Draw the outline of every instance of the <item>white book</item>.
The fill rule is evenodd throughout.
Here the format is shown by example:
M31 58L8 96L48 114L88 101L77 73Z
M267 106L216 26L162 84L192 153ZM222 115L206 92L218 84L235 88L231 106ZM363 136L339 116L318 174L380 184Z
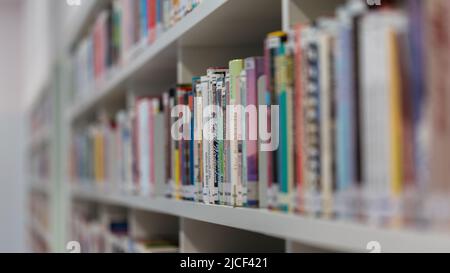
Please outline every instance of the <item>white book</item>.
M334 43L337 32L337 26L335 21L331 20L323 20L321 23L321 31L318 38L319 44L320 90L321 109L320 113L321 157L320 155L321 163L321 202L323 213L326 215L331 215L332 211L333 185L334 179L335 179L333 171L334 145L334 123L332 110L333 108L333 98L335 95L334 82L331 82L335 79L332 74L334 70L333 63L333 51Z
M203 195L203 202L208 205L210 201L210 195L209 182L211 173L210 168L209 150L210 142L205 137L205 130L203 130L202 153L203 151L203 174L204 174L202 183ZM201 78L202 102L203 107L202 112L202 128L208 121L205 116L205 108L209 105L208 78L206 75Z
M361 46L362 82L362 94L361 99L364 113L363 132L364 161L363 172L365 179L365 193L368 200L370 214L376 217L387 212L379 205L390 196L392 176L391 163L391 149L392 141L390 133L391 119L391 99L390 88L392 79L389 72L390 66L389 43L389 31L405 29L406 22L404 17L398 13L384 12L379 12L366 15L362 20L361 25L360 42Z
M139 149L138 154L139 176L139 194L146 195L150 194L150 153L149 155L150 147L150 131L149 127L151 106L151 101L147 99L142 99L137 102L137 108L138 144Z

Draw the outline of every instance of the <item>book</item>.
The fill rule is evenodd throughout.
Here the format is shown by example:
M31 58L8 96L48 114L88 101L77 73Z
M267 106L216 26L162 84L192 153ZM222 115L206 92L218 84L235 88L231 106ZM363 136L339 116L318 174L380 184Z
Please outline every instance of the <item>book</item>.
M258 133L258 120L251 120L251 116L246 116L245 119L247 124L246 129L247 142L246 149L247 156L246 160L247 164L247 205L251 207L259 207L259 173L258 150L258 141L257 137ZM246 102L245 106L250 107L254 106L254 109L256 113L256 119L259 119L257 114L259 101L258 82L264 74L264 57L252 57L245 60L245 67L247 80L246 81L247 94L246 95Z

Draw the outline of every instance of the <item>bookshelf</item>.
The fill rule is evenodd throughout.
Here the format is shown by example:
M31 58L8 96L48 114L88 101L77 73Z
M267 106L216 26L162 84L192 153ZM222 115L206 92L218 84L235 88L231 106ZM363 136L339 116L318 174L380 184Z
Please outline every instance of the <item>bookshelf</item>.
M27 142L26 151L28 159L26 167L27 167L28 207L27 227L30 235L29 246L32 251L37 252L57 252L61 250L63 234L62 230L65 225L62 221L64 216L63 209L67 202L64 198L65 191L62 187L61 175L63 171L63 165L61 161L61 154L62 150L61 145L62 138L61 121L61 98L60 94L62 81L61 78L61 70L57 62L51 66L50 76L38 91L34 101L30 106L28 112L29 117L28 132L29 138Z
M382 228L367 224L340 220L329 220L270 211L265 209L237 208L207 205L158 197L152 198L126 195L103 189L67 185L69 180L66 163L64 167L65 174L61 202L70 207L85 206L99 208L98 218L102 220L102 215L108 215L110 210L120 210L129 223L132 236L150 237L165 230L178 239L180 252L256 251L262 252L344 251L367 252L366 245L373 240L381 243L383 252L450 252L450 235L444 232L432 232L407 228ZM136 47L129 62L107 74L104 80L89 91L89 95L78 99L64 108L64 133L61 157L68 159L71 128L92 120L99 109L116 110L124 105L128 89L139 90L145 89L162 90L174 83L186 83L195 75L203 73L208 66L226 64L229 59L261 54L262 48L261 42L267 33L281 28L288 29L293 23L306 21L329 14L344 0L284 0L280 1L240 0L207 0L162 35L151 45ZM92 22L99 9L105 2L92 0L83 5L70 27L66 41L66 49L69 53ZM126 252L128 240L108 234L106 239ZM65 219L72 219L67 208ZM66 235L64 242L70 241L72 236ZM71 222L67 221L66 232L70 229ZM32 143L41 141L38 136ZM64 91L70 89L67 82Z
M53 117L54 105L52 93L54 91L50 78L39 91L34 102L31 106L29 112L30 120L28 127L30 137L27 143L28 169L28 197L29 215L26 226L29 231L29 248L34 251L39 252L53 251L54 241L52 235L54 231L52 212L53 205L52 201L52 186L54 181L52 173L54 169L51 162L54 149L52 145L53 130L52 126L53 122Z

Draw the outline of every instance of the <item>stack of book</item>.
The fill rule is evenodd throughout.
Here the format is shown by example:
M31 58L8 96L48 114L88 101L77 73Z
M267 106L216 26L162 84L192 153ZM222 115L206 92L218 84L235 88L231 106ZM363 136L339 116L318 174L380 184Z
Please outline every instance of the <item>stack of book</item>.
M107 148L87 148L100 143L90 129L77 135L91 141L76 141L80 147L74 150L81 154L118 148L119 157L112 160L112 164L120 164L120 180L137 191L210 204L261 207L325 217L363 218L384 222L416 221L428 218L450 220L450 207L448 203L450 169L445 166L448 156L450 120L447 116L448 103L446 74L448 65L447 40L450 30L445 27L445 15L450 8L446 1L426 1L410 0L400 6L385 4L381 9L370 9L361 1L351 1L337 10L334 18L322 18L309 25L298 25L286 32L269 33L264 45L264 56L230 61L228 68L207 68L206 75L194 78L190 85L181 85L160 97L136 99L128 110L119 112L112 127L115 141ZM74 156L78 171L73 178L80 179L87 170L92 170L88 180L95 178L96 157L88 154L87 158ZM245 111L236 111L236 105Z
M132 60L146 46L151 44L186 15L199 5L202 0L109 0L97 17L94 24L86 36L76 45L73 58L75 99L85 95L100 85L113 74L114 70Z

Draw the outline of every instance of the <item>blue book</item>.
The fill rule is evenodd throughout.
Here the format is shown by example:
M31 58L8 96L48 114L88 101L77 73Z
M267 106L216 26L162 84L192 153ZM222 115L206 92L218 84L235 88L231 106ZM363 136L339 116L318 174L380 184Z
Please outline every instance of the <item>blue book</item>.
M148 11L147 0L140 0L139 11L140 9L140 27L141 39L143 39L147 38L148 34Z
M353 93L354 87L353 72L352 34L352 26L342 25L340 31L337 43L336 63L337 91L336 101L337 109L336 125L337 137L336 153L337 171L337 191L344 191L350 188L355 178L355 153L354 149L355 143L355 134L354 115L355 103Z

